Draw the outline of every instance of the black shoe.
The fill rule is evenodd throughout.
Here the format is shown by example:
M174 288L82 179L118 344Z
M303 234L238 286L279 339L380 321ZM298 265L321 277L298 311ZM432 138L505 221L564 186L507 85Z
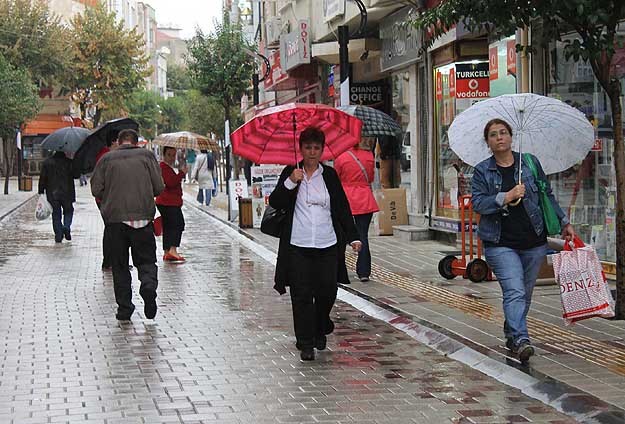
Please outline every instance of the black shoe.
M319 350L325 350L327 345L327 337L324 335L320 335L322 336L317 336L315 339L315 348Z
M518 359L523 363L527 362L530 358L530 357L534 355L534 349L530 343L529 341L524 341L520 343L520 344L516 349L516 354L518 355Z
M144 301L144 314L147 319L154 319L157 313L156 294L154 291L149 291L145 291L140 293Z
M367 282L369 281L369 277L359 277L360 282Z
M57 236L59 235L55 235L55 239L54 237L55 243L61 243L63 239L63 235Z
M508 350L513 351L514 351L514 343L512 338L506 338L506 342L505 345Z
M72 237L71 238L71 233L70 229L64 229L63 232L64 236L67 241L71 241Z
M131 320L131 317L134 311L134 307L129 311L125 310L121 310L118 308L116 315L116 319L120 321L127 321Z
M307 349L302 350L300 354L300 357L302 361L312 361L316 358L315 357L314 349L310 348L305 348Z

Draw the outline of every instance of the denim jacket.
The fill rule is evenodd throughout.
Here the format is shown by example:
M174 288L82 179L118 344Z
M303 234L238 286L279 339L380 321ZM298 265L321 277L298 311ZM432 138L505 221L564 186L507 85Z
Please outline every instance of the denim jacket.
M475 167L472 182L472 203L474 211L481 215L478 227L478 235L483 241L495 243L499 242L501 234L501 219L505 196L505 192L501 191L502 177L497 168L495 157L491 157L481 162ZM523 159L522 164L522 180L526 188L525 195L522 202L537 235L541 234L544 229L544 222L539 200L539 190L531 170ZM539 178L546 182L546 192L553 205L562 227L570 222L556 201L549 183L538 159L532 154L532 158L537 169ZM515 164L518 167L519 153L513 152ZM514 177L518 179L518 174Z

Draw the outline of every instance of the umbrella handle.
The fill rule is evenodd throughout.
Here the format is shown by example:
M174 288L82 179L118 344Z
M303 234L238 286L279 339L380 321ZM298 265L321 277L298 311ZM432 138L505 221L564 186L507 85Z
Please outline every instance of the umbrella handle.
M521 202L522 198L519 198L514 201L509 203L509 205L516 206Z

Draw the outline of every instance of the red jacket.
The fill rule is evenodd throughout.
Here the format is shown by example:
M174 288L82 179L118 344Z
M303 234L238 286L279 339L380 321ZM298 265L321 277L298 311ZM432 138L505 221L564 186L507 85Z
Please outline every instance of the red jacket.
M374 174L374 157L372 153L366 150L358 149L350 149L349 151L342 154L335 160L334 165L342 184L344 190L348 199L353 215L358 215L371 213L379 211L379 208L371 190L370 183L373 182ZM368 183L361 168L349 152L352 152L360 161L368 175L369 181Z
M156 197L155 202L157 205L166 206L182 206L183 202L182 197L183 193L181 183L185 176L185 172L176 172L171 166L164 162L160 162L160 165L165 188L160 195Z

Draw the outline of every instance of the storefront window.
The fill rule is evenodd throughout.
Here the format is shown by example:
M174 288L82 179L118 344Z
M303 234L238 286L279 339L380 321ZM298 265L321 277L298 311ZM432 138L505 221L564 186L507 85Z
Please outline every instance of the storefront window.
M408 211L411 210L411 181L410 166L411 157L410 144L413 137L410 133L408 128L410 121L410 88L409 90L410 75L408 71L396 73L392 75L392 108L398 115L397 119L403 129L400 149L399 166L400 177L398 187L406 189Z
M583 240L592 243L601 259L610 262L616 262L615 214L616 181L613 156L613 144L612 117L609 98L596 79L590 65L581 61L566 60L564 56L564 42L552 43L549 49L547 74L548 80L547 92L550 97L558 98L583 112L595 128L595 144L583 161L566 171L549 177L556 197ZM613 75L621 79L621 85L625 85L625 48L617 48L613 62ZM575 39L571 36L562 39Z

